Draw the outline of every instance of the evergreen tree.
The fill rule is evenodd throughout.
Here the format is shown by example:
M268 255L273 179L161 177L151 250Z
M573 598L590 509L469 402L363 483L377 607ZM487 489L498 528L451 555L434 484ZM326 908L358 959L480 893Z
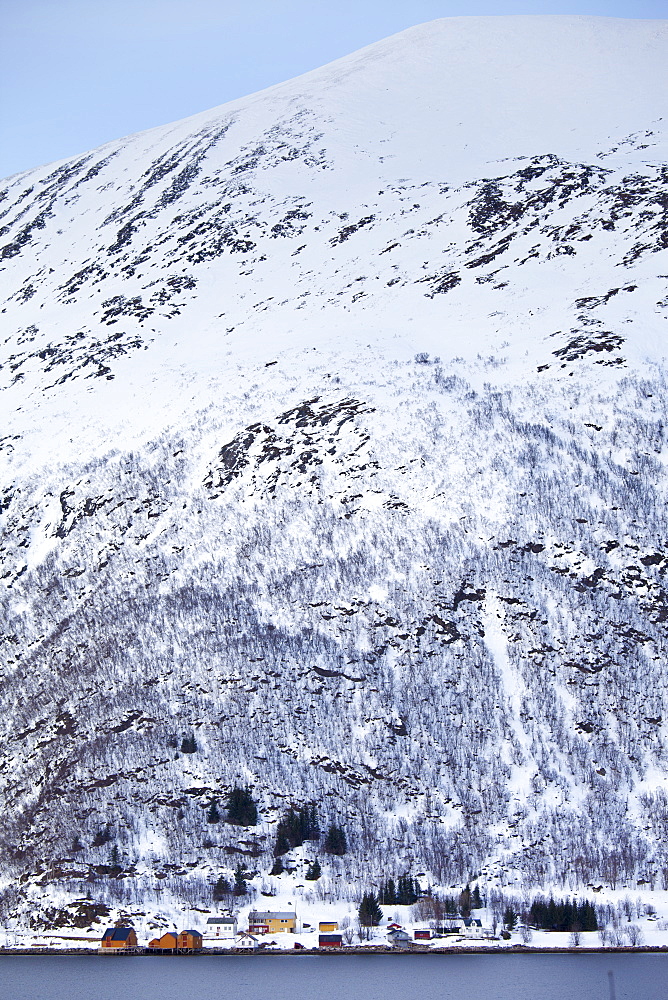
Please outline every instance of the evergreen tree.
M383 905L392 906L398 902L394 879L390 877L386 882L381 885L379 900Z
M290 849L290 844L286 834L279 823L274 850L274 856L279 857L287 853Z
M235 785L233 789L228 794L226 802L226 818L228 823L235 825L246 827L255 826L257 823L258 812L257 807L253 799L249 788L242 788Z
M312 880L314 881L320 878L322 874L321 867L317 857L309 867L305 876L305 880Z
M282 860L280 856L276 856L271 870L269 875L276 876L282 874L285 870Z
M469 885L467 884L465 888L459 896L459 912L464 919L468 919L470 917L472 905L472 897Z
M579 903L575 902L571 903L569 899L558 902L551 896L548 902L539 897L533 901L529 913L529 919L533 925L540 929L553 931L598 930L596 908L590 901L584 900Z
M246 873L242 866L238 865L235 871L234 896L242 896L247 894L247 880Z
M571 930L573 926L575 915L574 908L568 898L563 907L560 922L559 920L561 930Z
M320 835L315 806L311 804L297 810L292 806L279 822L277 829L277 836L274 851L274 856L280 856L292 848L300 846L307 840L317 840Z
M341 856L346 855L347 849L347 840L343 828L332 823L329 827L324 844L324 851L332 855Z
M417 881L409 875L403 875L398 878L396 894L396 903L399 905L411 905L417 902L419 894L419 887Z
M479 889L477 882L473 890L471 897L471 909L478 909L483 907Z
M195 738L193 734L183 737L181 745L181 752L191 754L197 752L198 747Z
M382 919L382 914L377 897L372 893L365 893L359 905L358 912L358 916L360 924L365 927L369 927L378 925Z
M121 871L119 851L117 845L113 844L110 851L109 858L109 864L113 871Z
M213 799L210 805L206 816L207 822L213 824L217 824L220 820L220 815L216 799Z
M232 887L228 880L224 877L220 876L214 885L213 892L213 898L214 902L220 902L228 899L232 892Z
M307 830L304 839L313 840L318 840L320 837L320 830L316 807L315 803L311 803L308 807L308 817Z
M515 928L517 920L517 914L511 905L507 905L505 909L503 919L503 924L510 932Z

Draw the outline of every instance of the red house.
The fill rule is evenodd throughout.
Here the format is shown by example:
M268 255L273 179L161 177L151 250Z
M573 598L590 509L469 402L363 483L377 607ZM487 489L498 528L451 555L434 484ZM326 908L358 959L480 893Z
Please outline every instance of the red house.
M333 933L319 934L319 948L342 948L342 934Z

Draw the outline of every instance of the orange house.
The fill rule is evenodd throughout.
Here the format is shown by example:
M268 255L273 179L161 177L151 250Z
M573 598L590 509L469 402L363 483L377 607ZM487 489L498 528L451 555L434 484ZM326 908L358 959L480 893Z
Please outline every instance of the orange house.
M131 927L114 927L106 929L101 942L101 951L112 953L133 950L137 948L137 939L135 930Z
M201 933L195 930L184 930L178 934L178 947L179 951L192 951L201 950L202 948L203 941Z
M167 932L159 938L155 938L150 941L147 947L152 950L169 951L173 951L177 949L178 943L178 935L174 932Z

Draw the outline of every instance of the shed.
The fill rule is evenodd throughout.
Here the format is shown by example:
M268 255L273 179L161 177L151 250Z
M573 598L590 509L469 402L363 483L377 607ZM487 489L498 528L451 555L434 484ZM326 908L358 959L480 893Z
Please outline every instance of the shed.
M432 933L431 929L427 928L428 929L416 929L414 932L414 940L432 940Z
M338 922L334 921L321 921L318 926L319 932L325 934L334 932L338 931ZM307 925L303 925L304 927Z
M435 930L437 934L445 935L458 933L462 929L463 923L462 918L458 917L451 917L447 918L444 918L441 923L436 926Z
M338 933L320 933L318 944L319 948L338 948L342 947L342 934Z

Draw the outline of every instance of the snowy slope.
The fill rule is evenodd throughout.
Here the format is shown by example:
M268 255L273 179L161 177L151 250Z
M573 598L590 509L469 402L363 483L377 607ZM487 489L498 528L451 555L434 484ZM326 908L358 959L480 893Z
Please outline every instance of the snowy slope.
M19 869L48 882L82 879L117 844L129 864L234 868L240 857L267 873L277 818L290 802L314 801L324 824L335 818L346 826L352 848L336 880L374 879L391 864L448 884L485 870L490 879L648 881L661 888L668 811L664 658L668 601L664 587L666 486L665 391L668 249L666 173L667 22L567 17L450 18L412 29L296 80L189 119L6 180L0 198L1 568L4 594L2 779L8 810L4 844L8 879ZM227 826L207 828L204 812L236 782L252 784L262 812L256 839ZM180 754L181 737L196 732L197 754Z

